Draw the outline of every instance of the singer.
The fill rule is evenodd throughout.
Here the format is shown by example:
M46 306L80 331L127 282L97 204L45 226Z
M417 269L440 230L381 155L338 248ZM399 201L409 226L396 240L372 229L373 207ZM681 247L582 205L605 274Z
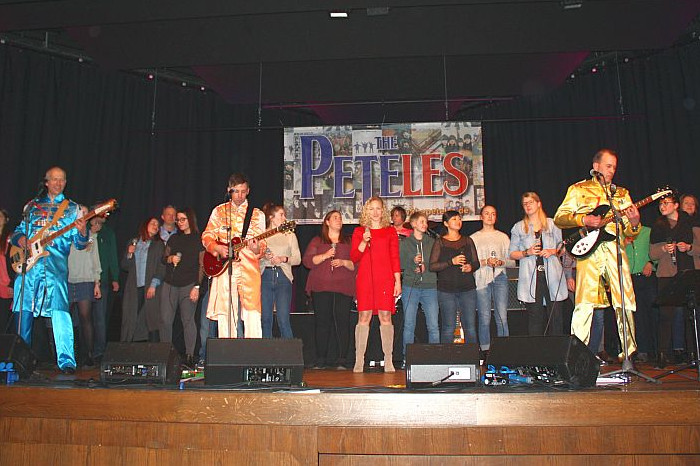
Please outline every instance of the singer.
M495 322L498 336L509 336L507 317L508 289L508 278L506 274L506 266L515 266L514 261L509 256L510 239L506 234L496 229L497 212L494 206L486 205L481 210L482 229L470 235L476 247L481 267L475 273L477 301L478 329L480 348L483 352L488 352L490 348L490 333L491 311L493 305Z
M389 215L381 198L372 196L364 205L360 217L360 226L354 230L351 245L351 259L357 266L356 289L357 293L358 323L355 330L356 356L353 372L363 372L365 354L369 332L369 327L372 315L379 315L382 348L384 353L384 372L394 372L393 353L394 327L391 316L396 312L395 299L401 295L401 276L397 233L391 224Z
M200 295L200 285L204 277L202 263L204 251L200 241L199 231L195 212L190 208L182 208L176 210L176 222L180 233L170 236L166 246L162 261L165 265L166 270L161 293L161 300L160 313L161 319L160 338L162 342L172 342L173 332L173 324L176 313L179 307L184 334L186 355L185 362L188 367L195 368L194 352L197 336L197 329L194 317L196 308Z
M678 197L674 194L662 199L659 203L660 216L653 225L650 234L650 258L658 261L657 272L659 293L663 291L678 273L684 270L691 270L700 268L700 229L693 226L693 219L685 212L679 209ZM682 363L685 358L685 311L685 307L676 307L660 306L658 358L657 367L664 368L669 361L673 350L673 363ZM681 325L673 325L675 319Z
M221 204L214 208L202 236L202 244L208 252L218 257L229 257L228 243L234 237L248 238L246 245L240 252L240 261L231 261L229 265L231 269L212 279L207 310L207 318L218 321L219 336L225 338L243 337L240 333L239 318L245 324L242 330L247 338L262 338L261 319L261 278L259 261L266 248L265 241L259 242L252 239L265 231L265 217L262 211L249 205L247 197L250 191L248 179L244 174L234 173L229 177L227 202ZM249 228L244 232L244 225L247 216L249 220Z
M557 255L557 250L562 238L561 230L555 226L553 220L547 217L538 194L534 192L526 192L521 196L524 218L512 227L509 251L510 258L519 261L518 299L525 304L528 316L528 335L563 335L563 322L562 309L563 303L568 297L568 291L561 263Z
M453 210L448 210L443 215L443 225L447 228L447 233L436 240L431 251L429 262L429 270L437 274L437 285L441 322L441 343L445 344L454 343L454 334L456 326L457 312L461 313L461 323L465 333L465 343L476 343L477 339L475 323L476 309L476 287L474 272L480 268L479 260L473 240L468 236L461 235L462 220L460 212Z
M29 239L33 238L42 228L47 227L47 232L54 232L75 222L75 227L46 245L44 250L50 254L39 260L25 275L24 290L21 289L23 281L20 276L15 279L13 312L21 314L15 317L22 322L20 336L31 346L32 325L34 317L50 317L52 322L58 368L65 373L71 374L75 372L75 364L73 327L69 310L67 284L68 273L67 260L71 245L81 250L86 248L88 241L88 233L85 219L78 219L78 205L63 194L66 184L66 172L58 167L53 167L46 172L42 188L36 198L30 201L26 206L27 217L16 228L11 240L12 245L25 248Z
M571 332L587 345L590 338L593 309L607 308L609 304L603 286L603 281L609 285L612 299L612 304L615 309L619 335L623 339L623 318L627 320L628 326L627 339L624 343L628 350L628 356L637 351L633 313L636 309L636 301L626 255L623 250L622 270L624 282L624 290L626 315L622 316L620 283L618 275L616 245L610 241L599 244L592 254L577 261L575 301ZM602 149L594 155L592 162L593 170L601 173L603 178L593 177L576 183L570 186L562 203L554 216L554 222L560 228L584 227L595 229L601 225L602 217L588 214L597 206L608 202L603 186L609 190L616 171L618 159L616 153L609 149ZM639 212L633 204L627 189L618 186L613 195L614 208L624 211L626 218L620 241L627 237L636 237L641 227ZM615 234L615 226L612 222L606 226L606 231ZM618 356L624 359L624 351Z
M159 330L161 326L160 311L160 288L165 272L165 268L161 260L164 252L164 243L158 234L159 228L158 218L152 217L147 219L139 225L138 236L128 245L121 262L121 268L128 273L125 284L122 305L122 321L120 342L145 341L156 342L160 341Z
M306 293L311 295L313 301L316 350L316 358L313 367L319 369L330 366L343 370L352 362L348 360L348 355L350 336L350 314L355 292L355 265L350 258L350 238L342 232L343 224L341 212L333 210L325 215L319 236L314 237L309 243L303 255L303 264L310 270L306 284Z

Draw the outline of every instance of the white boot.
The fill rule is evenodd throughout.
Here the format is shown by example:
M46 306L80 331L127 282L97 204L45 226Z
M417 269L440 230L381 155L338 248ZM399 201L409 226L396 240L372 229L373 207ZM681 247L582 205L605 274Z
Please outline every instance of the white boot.
M357 324L355 328L355 335L356 357L355 364L352 372L358 373L362 373L364 368L364 358L366 350L369 332L369 325L363 325Z

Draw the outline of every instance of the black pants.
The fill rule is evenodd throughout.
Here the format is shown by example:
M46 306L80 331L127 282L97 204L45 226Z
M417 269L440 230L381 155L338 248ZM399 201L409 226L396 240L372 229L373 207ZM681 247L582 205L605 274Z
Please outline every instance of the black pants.
M312 292L314 312L316 359L316 364L321 366L330 365L344 365L350 361L354 361L354 354L348 360L348 354L350 335L350 311L352 303L352 297L337 292Z
M563 323L562 310L564 301L551 301L546 275L543 271L536 274L535 303L524 303L528 314L528 335L532 336L537 335L545 335L545 328L547 335L563 335ZM543 298L547 307L542 306Z

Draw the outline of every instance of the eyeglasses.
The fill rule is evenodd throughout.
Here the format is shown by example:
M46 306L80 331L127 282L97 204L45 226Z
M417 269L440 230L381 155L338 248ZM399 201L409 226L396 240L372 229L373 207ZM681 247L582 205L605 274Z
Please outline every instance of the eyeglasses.
M183 222L187 221L187 218L185 217L181 217L176 219L177 222Z
M667 205L674 204L674 201L668 200L664 200L666 201L662 201L658 204L663 205Z

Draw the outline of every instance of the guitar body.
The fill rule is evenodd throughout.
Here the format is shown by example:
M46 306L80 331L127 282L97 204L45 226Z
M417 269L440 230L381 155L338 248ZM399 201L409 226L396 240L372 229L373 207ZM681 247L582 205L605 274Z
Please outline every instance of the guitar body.
M239 261L240 259L239 254L241 247L236 247L243 244L243 243L240 237L234 237L232 241L233 249L233 258L219 258L208 252L205 252L203 259L203 266L205 274L210 277L215 277L221 275L227 268L231 261ZM217 240L218 245L228 246L227 244Z
M41 242L41 238L37 239L35 235L35 239L29 241L27 246L30 253L26 263L26 271L29 271L41 258L49 255L48 251L45 250ZM12 263L12 269L18 274L22 274L22 265L25 260L25 254L23 249L13 245L10 250L10 256Z

